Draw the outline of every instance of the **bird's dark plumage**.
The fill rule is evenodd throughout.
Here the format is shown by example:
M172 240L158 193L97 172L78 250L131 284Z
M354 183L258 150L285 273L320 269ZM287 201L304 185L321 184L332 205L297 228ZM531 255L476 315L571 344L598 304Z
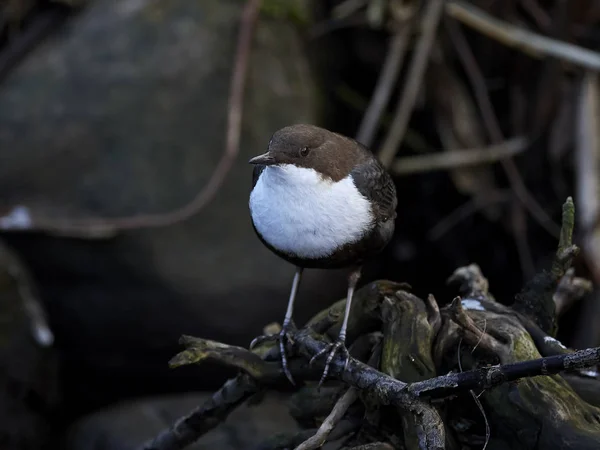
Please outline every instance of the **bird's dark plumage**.
M296 293L304 268L351 268L344 317L337 339L313 358L328 354L319 387L326 378L332 358L340 351L347 364L349 353L345 346L346 332L353 294L360 276L361 268L365 261L382 251L394 234L397 201L394 183L382 165L367 148L355 140L312 125L299 124L283 128L274 133L269 143L268 151L251 159L250 163L254 164L250 202L253 228L262 243L274 253L297 267L286 313L280 333L275 337L279 342L283 370L293 384L293 379L288 369L285 343L288 339ZM252 345L274 337L263 336L254 340Z
M253 225L255 232L263 244L278 256L295 265L308 268L330 268L334 269L362 263L382 250L392 237L395 226L397 199L395 185L386 170L369 149L354 139L310 125L296 125L280 130L274 134L269 144L269 150L281 152L276 157L285 163L308 167L313 167L326 177L336 181L350 175L359 192L369 200L374 217L373 228L359 241L341 247L329 257L310 259L296 257L271 246L260 234ZM252 178L253 189L266 166L257 163L253 169ZM297 157L299 150L305 146L311 148L312 152L309 158Z

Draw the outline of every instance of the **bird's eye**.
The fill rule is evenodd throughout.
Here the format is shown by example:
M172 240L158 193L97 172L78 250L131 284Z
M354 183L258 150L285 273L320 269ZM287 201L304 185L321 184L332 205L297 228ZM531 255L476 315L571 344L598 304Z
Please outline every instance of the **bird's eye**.
M308 155L310 151L311 150L307 147L304 147L300 149L300 155L304 157Z

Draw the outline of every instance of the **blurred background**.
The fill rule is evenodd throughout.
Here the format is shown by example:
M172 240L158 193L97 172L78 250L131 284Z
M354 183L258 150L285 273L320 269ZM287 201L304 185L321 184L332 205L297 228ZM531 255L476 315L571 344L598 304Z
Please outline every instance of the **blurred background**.
M273 131L293 123L313 123L358 139L378 154L395 178L399 200L395 237L382 255L367 266L361 284L380 278L409 282L420 297L432 292L443 305L456 294L445 282L455 268L474 262L480 265L497 299L507 304L535 272L549 267L557 242L562 202L573 195L577 213L576 242L583 249L575 267L577 275L600 283L599 167L600 163L600 2L556 0L2 0L0 14L0 449L132 449L196 406L233 373L215 365L170 370L166 363L179 349L178 338L183 333L245 346L269 323L283 318L294 268L271 254L253 234L247 206L251 182L250 157L264 152ZM242 409L194 448L244 449L273 432L295 427L278 396L253 409ZM594 287L578 304L565 305L558 335L564 344L579 348L600 345L600 300ZM301 285L295 318L299 324L345 294L345 272L309 271Z

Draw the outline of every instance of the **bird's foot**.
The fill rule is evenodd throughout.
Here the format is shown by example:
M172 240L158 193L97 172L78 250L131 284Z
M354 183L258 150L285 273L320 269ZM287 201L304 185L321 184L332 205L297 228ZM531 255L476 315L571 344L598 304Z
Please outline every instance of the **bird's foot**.
M257 336L250 344L250 350L263 343L273 341L278 341L280 352L283 371L292 385L296 384L289 370L286 353L286 344L290 339L289 331L295 326L291 320L288 324L284 323L280 332L275 334Z
M322 355L328 353L328 357L327 357L324 370L318 385L319 389L326 378L329 371L329 367L331 362L338 351L342 353L344 360L344 366L343 371L346 371L349 361L349 353L345 345L345 336L339 336L335 342L327 345L324 349L319 352L312 357L308 365L312 365L313 362Z

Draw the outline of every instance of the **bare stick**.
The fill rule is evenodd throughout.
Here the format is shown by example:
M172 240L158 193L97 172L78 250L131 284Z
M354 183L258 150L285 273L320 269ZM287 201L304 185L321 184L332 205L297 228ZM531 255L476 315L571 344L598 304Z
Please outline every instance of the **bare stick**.
M170 428L163 431L153 439L142 446L139 450L180 450L191 444L220 423L239 405L258 391L258 385L252 378L244 374L228 381L205 403L177 421Z
M423 381L407 384L391 377L351 357L346 371L344 371L344 358L337 356L330 363L330 373L350 385L354 386L370 395L381 404L406 408L414 399L413 395L428 398L442 398L472 389L485 389L522 378L543 375L549 375L594 366L600 362L600 347L582 350L571 353L551 356L511 364L490 366L460 373L452 373ZM302 330L294 335L298 348L304 356L310 358L327 346L309 335L306 330Z
M482 450L486 450L488 444L490 439L491 433L489 422L483 406L480 401L478 397L473 390L469 390L470 393L476 405L480 411L484 420L486 433L486 439ZM462 337L458 343L457 358L459 369L462 373L461 351ZM470 351L473 353L478 344ZM485 329L482 333L482 337L485 333Z
M358 397L358 390L351 386L337 402L331 412L323 422L315 434L294 449L297 450L312 450L322 447L331 432L340 421L349 408Z
M428 233L428 238L433 241L439 239L459 223L478 211L488 206L493 204L505 202L509 200L513 197L512 193L508 190L497 190L489 192L487 199L475 197L461 205L439 221Z
M442 13L445 0L430 0L424 14L421 30L421 37L416 46L407 77L407 81L402 93L401 99L398 104L389 132L378 155L380 160L384 166L389 167L391 164L406 130L411 115L414 108L427 65Z
M554 294L553 299L556 306L556 315L559 317L569 310L570 307L584 296L592 292L593 288L592 282L586 279L574 276L575 272L574 268L570 267L560 281Z
M517 137L496 145L492 145L485 148L455 150L424 155L396 158L392 167L392 172L398 175L402 175L434 171L437 170L446 170L493 163L501 160L521 153L526 149L529 142L525 137Z
M540 35L536 33L497 19L472 4L462 1L454 0L448 2L445 9L447 14L483 34L509 47L517 49L533 57L539 58L552 57L595 71L600 71L600 53L574 45Z
M578 222L583 232L581 243L582 251L593 280L596 284L600 282L600 223L598 219L600 215L600 209L598 198L600 191L600 177L598 173L600 169L600 102L600 79L597 73L587 72L581 82L578 103L576 137L575 168L577 184L576 196L578 208ZM600 341L600 333L595 323L600 314L598 294L596 293L583 303L582 309L574 341L574 345L581 346L594 345Z
M348 367L344 371L345 359L338 355L330 362L330 373L351 386L363 392L379 404L396 406L407 411L422 410L423 402L416 397L439 399L474 389L480 390L494 387L504 383L526 377L556 374L565 371L573 371L588 367L592 367L600 363L600 348L589 349L510 364L490 366L460 373L453 373L422 381L409 384L395 379L352 357L349 358ZM220 423L233 409L259 390L259 384L246 373L228 382L206 403L141 447L140 450L180 450L193 442ZM299 351L308 360L328 345L312 337L309 329L303 329L293 334L293 339ZM306 371L305 377L319 377L318 371ZM424 429L428 436L432 436L436 429ZM260 382L265 385L275 380L267 378ZM228 358L222 358L221 362L232 363Z
M473 88L476 102L482 114L483 121L491 141L495 144L501 144L505 139L490 100L484 78L473 54L461 30L451 21L446 21L447 27L451 39L457 51L458 55ZM500 161L507 176L511 187L519 199L528 210L536 221L554 237L558 237L560 229L537 202L529 192L512 158L505 158Z
M410 38L412 27L412 19L403 24L400 30L398 30L392 38L389 49L373 94L364 115L357 134L357 140L368 147L372 144L375 133L384 111L389 101L390 96L398 77Z

